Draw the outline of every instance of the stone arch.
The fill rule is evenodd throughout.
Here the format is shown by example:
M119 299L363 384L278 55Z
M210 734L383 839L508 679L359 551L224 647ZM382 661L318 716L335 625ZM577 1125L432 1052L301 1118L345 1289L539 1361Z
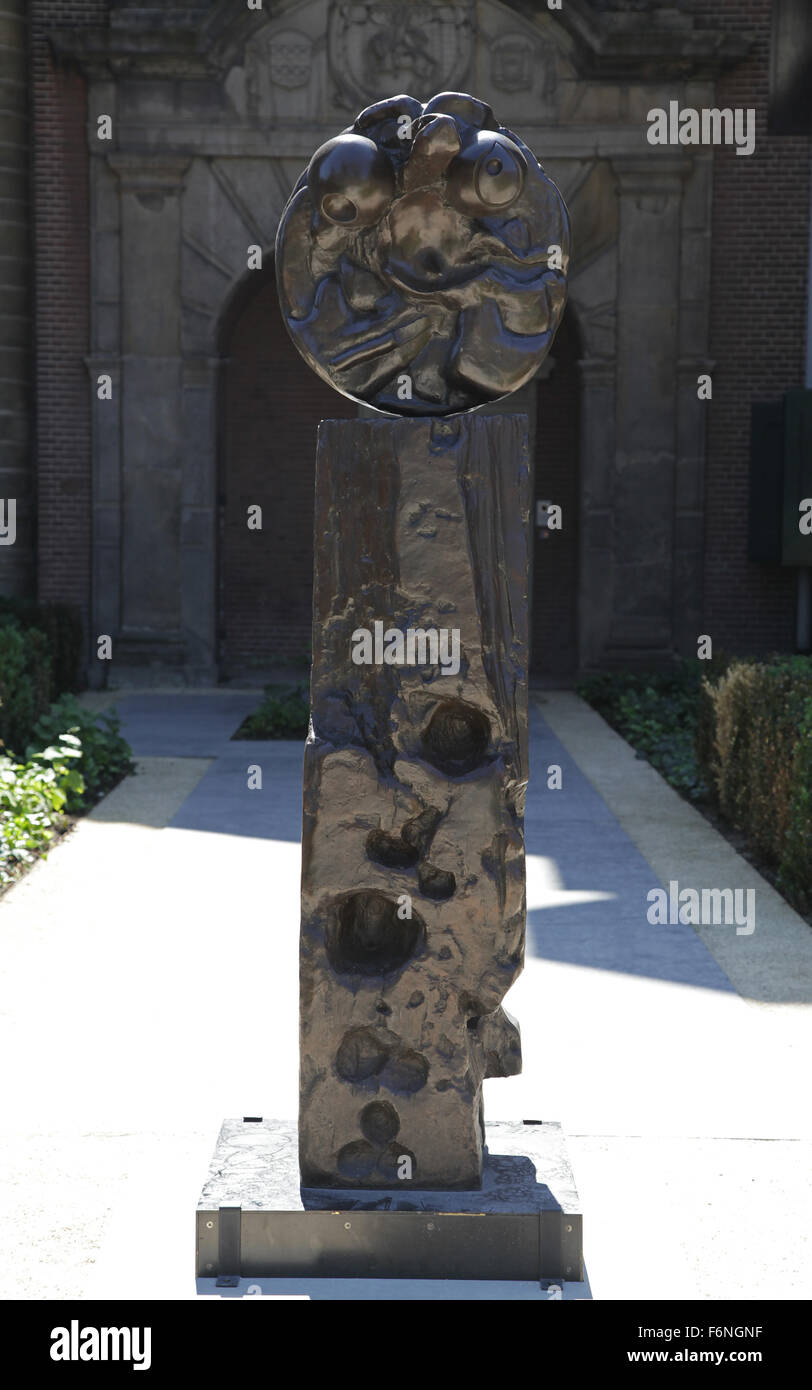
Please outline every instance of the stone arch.
M260 247L263 267L272 266L276 229L294 181L281 161L275 159L194 159L184 180L180 266L181 316L181 342L184 353L216 356L224 314L233 298L243 293L247 277L264 274L264 270L248 271L248 248Z

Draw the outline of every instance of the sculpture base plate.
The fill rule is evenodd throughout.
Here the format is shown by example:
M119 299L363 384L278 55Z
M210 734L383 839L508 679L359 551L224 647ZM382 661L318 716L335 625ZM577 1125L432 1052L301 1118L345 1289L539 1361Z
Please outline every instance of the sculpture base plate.
M224 1121L196 1215L197 1277L397 1278L579 1281L583 1279L581 1214L561 1128L557 1123L529 1121L487 1123L482 1189L459 1191L395 1188L302 1189L299 1183L297 1129L292 1122L250 1118Z

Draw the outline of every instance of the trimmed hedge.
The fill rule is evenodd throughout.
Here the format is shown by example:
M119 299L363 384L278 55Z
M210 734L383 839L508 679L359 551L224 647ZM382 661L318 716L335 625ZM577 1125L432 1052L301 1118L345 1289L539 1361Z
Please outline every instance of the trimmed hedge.
M744 836L761 862L775 871L777 884L798 911L812 913L812 657L775 656L763 661L733 658L726 653L710 661L689 661L668 673L615 673L589 677L577 689L684 797L711 806Z
M712 724L713 738L704 731L701 752L706 776L722 816L745 834L756 853L777 870L778 882L792 902L803 912L812 911L812 658L777 657L765 662L735 662L717 683L705 682L703 689L704 719Z

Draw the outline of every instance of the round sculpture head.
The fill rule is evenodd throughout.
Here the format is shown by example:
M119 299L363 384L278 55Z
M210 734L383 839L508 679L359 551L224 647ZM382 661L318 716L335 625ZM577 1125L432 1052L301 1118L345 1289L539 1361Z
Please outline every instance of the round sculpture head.
M425 104L401 94L363 110L352 126L317 150L286 204L276 239L276 268L280 304L290 334L308 364L342 394L393 414L442 415L467 410L510 394L533 377L551 345L564 308L569 247L568 213L557 189L523 141L497 123L489 106L463 93L443 93Z

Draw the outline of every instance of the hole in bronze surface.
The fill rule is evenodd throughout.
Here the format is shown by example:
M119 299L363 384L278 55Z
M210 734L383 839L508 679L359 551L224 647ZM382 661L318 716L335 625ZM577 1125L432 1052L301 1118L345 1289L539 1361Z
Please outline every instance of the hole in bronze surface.
M373 976L394 972L402 968L416 952L422 940L425 928L421 918L413 910L411 918L399 918L397 902L384 894L373 890L363 890L345 897L335 908L325 936L325 946L330 964L339 973Z
M400 1118L394 1106L389 1101L373 1101L365 1106L360 1113L360 1127L364 1138L377 1147L382 1148L397 1135L400 1125Z
M456 880L453 873L440 869L426 862L418 869L418 882L421 894L426 897L439 901L450 898L454 894L456 887Z
M367 1027L360 1027L347 1031L338 1049L336 1060L336 1069L341 1078L350 1082L357 1083L374 1076L382 1070L390 1054L390 1047L377 1030Z
M372 830L366 838L366 853L371 860L390 868L411 868L416 864L419 856L419 848L404 842L403 838L382 830Z
M438 704L422 736L423 746L428 758L437 768L451 776L459 776L471 771L481 764L490 740L490 728L488 720L479 710L459 700L449 700Z
M376 1165L378 1155L373 1147L364 1140L359 1140L344 1145L337 1155L336 1165L341 1175L348 1179L355 1180L362 1180L369 1177Z

